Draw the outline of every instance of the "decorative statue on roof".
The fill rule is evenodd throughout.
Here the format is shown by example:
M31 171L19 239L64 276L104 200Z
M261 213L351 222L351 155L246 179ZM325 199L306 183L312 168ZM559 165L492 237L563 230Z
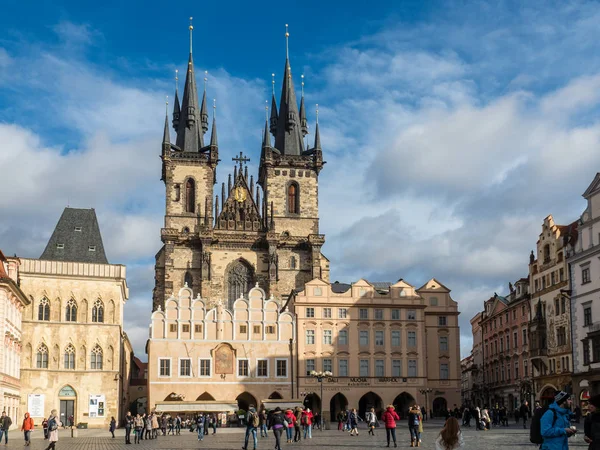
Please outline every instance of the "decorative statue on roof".
M509 291L512 295L513 294L515 290L514 289L513 284L512 286L512 282L509 282Z

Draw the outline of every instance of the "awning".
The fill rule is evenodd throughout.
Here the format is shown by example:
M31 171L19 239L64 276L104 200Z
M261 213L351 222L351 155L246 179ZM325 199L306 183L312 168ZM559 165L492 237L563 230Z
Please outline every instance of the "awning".
M274 399L268 399L260 401L265 407L267 409L273 409L279 407L282 409L292 409L296 407L303 407L302 401L298 400Z
M166 402L157 402L155 405L156 410L166 412L233 412L238 410L238 406L237 402L233 403L229 403L216 401L181 402Z

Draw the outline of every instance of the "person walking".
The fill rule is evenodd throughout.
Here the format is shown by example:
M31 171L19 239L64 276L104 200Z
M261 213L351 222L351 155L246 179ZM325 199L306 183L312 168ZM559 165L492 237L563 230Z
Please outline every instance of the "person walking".
M128 411L125 418L125 444L131 444L130 439L131 432L133 427L133 418L130 411Z
M202 413L200 413L196 420L197 431L197 435L198 441L202 441L203 440L204 432L204 426L205 418Z
M358 428L357 429L358 425L359 418L357 412L355 408L353 408L350 412L348 416L348 423L350 430L350 435L354 436L354 433L357 437L359 435Z
M519 415L521 419L522 417L523 423L523 429L527 429L527 420L530 415L530 411L529 408L528 403L526 400L521 406L519 410Z
M276 407L273 414L271 415L268 428L272 429L275 439L275 450L281 450L281 436L287 423L283 415L280 407Z
M368 434L375 436L374 435L374 430L377 425L377 416L376 416L374 408L370 408L372 409L366 413L366 417L365 418L369 428L369 430Z
M418 412L414 406L409 409L408 416L408 425L410 433L411 441L411 447L419 447L418 431L419 427L419 421Z
M134 419L134 443L139 444L142 438L144 424L144 420L142 416L138 413ZM114 438L114 433L113 436Z
M268 416L267 415L266 409L263 407L258 414L259 414L259 428L260 436L261 438L266 437L268 436L267 429Z
M302 412L302 424L304 431L304 439L305 439L309 438L307 439L312 439L312 428L313 420L314 416L310 409L311 408L306 408L306 410Z
M158 432L159 428L159 419L156 413L157 412L154 412L151 417L152 431L152 438L157 439L159 434Z
M464 443L458 420L452 416L446 422L435 443L435 450L452 450L464 448Z
M477 431L481 430L481 422L480 424L481 416L481 412L479 406L476 406L474 409L473 413L473 417L475 421Z
M152 433L152 419L151 415L147 415L145 419L145 434L144 439L148 440L153 438Z
M3 435L4 437L5 445L9 444L8 443L8 433L9 429L12 424L12 419L7 415L5 411L3 411L0 417L0 440L1 442Z
M175 429L176 435L180 435L181 428L182 422L181 417L178 415L177 414L175 421Z
M47 440L48 438L48 421L45 417L44 420L42 422L43 431L44 435L44 440Z
M293 431L295 427L296 417L295 415L291 409L287 409L284 416L287 423L286 431L287 443L291 443L292 441L292 437Z
M600 450L600 395L595 395L590 398L588 402L588 407L589 413L585 416L584 423L584 441L589 444L588 450Z
M560 390L554 397L554 401L543 415L540 422L541 428L541 434L543 439L543 443L540 448L542 450L568 450L568 438L574 435L576 431L570 428L571 401L570 394Z
M294 428L295 432L293 441L296 442L300 442L301 438L301 427L302 411L300 407L296 407L294 414L295 415Z
M423 423L423 418L422 414L421 409L417 404L415 408L419 421L418 432L418 443L420 444L422 443Z
M30 440L31 432L34 428L34 422L29 413L25 413L24 418L22 425L21 430L24 434L25 446L29 446L30 444Z
M382 420L384 424L386 429L387 447L390 447L390 437L394 438L393 439L394 447L397 447L396 434L396 421L401 420L395 410L393 405L388 405L385 411L382 416Z
M248 450L248 442L251 435L253 439L254 450L257 450L258 446L257 433L257 428L260 424L260 417L252 403L249 407L246 418L246 428L244 446L241 448L244 450Z
M55 449L56 443L58 440L58 430L62 423L58 419L57 414L57 410L53 409L50 414L48 418L49 444L46 450Z
M112 435L113 440L115 438L115 434L114 434L116 427L116 421L114 417L114 415L111 419L109 427L109 431Z
M344 417L343 411L339 411L336 417L338 422L338 431L343 431Z

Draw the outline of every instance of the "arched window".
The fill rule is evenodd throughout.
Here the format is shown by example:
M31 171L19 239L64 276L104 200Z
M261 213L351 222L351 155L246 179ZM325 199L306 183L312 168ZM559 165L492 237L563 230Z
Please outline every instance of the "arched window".
M44 344L40 344L37 351L37 358L36 367L38 368L42 368L47 369L48 367L48 349L46 345Z
M64 352L64 369L75 369L75 349L72 344L69 344L66 348Z
M292 183L288 186L287 199L288 213L293 214L299 214L299 188L296 183Z
M544 257L544 263L546 263L550 261L550 245L548 244L546 245L545 245L543 249Z
M190 178L186 182L186 199L185 197L186 205L186 212L195 213L195 184L194 180Z
M74 299L70 299L67 303L66 308L66 315L65 320L68 322L76 322L77 320L77 305Z
M233 303L238 299L249 292L253 285L252 280L253 280L252 269L244 262L239 260L232 263L229 267L227 273L228 309L233 310Z
M99 299L97 299L94 304L93 308L92 309L92 322L103 323L104 321L104 309L103 302Z
M90 365L90 369L93 370L102 370L103 364L103 352L100 346L96 345L92 350L91 352Z
M193 290L193 279L192 274L188 271L186 271L184 278L184 285L187 284L187 287Z
M290 268L292 269L296 269L297 267L297 261L295 256L292 256L290 262Z
M42 299L39 304L38 311L38 320L42 321L49 321L50 319L50 306L49 302L46 298L42 298Z

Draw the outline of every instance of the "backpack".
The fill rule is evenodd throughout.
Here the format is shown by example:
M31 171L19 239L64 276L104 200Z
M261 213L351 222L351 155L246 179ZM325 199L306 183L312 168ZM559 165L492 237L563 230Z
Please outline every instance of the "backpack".
M305 414L303 414L301 420L302 425L307 425L308 423L308 416Z
M58 424L55 418L51 418L48 423L48 427L49 431L54 431L58 429Z
M260 419L258 414L255 412L251 412L250 421L250 422L253 427L258 427L260 423Z
M543 438L541 434L541 420L543 416L550 408L546 406L547 407L541 408L536 410L534 414L531 422L530 433L530 442L540 445L544 442ZM554 426L557 419L557 415L556 411L552 408L553 416L552 426Z

